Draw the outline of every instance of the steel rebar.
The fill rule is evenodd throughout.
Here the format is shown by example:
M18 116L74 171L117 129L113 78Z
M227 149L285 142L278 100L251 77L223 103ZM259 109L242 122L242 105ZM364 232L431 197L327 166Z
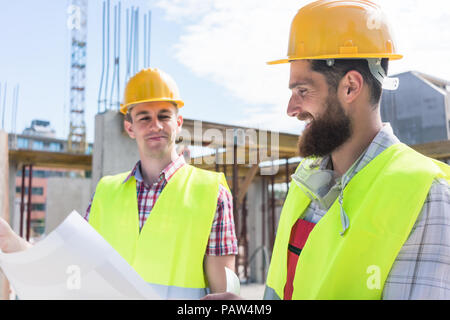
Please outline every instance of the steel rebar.
M105 88L105 100L104 98L105 106L105 110L107 110L107 97L108 91L109 71L110 50L110 0L107 0L107 13L106 26L107 24L106 31L107 35L106 42L106 67Z
M101 105L102 99L101 101L102 93L104 76L105 66L105 22L106 24L105 17L105 9L106 11L105 5L106 5L104 0L103 3L103 9L102 28L102 69L101 73L100 86L98 96L98 113L100 113L101 109Z
M115 83L116 73L116 69L117 43L117 5L114 5L114 28L113 47L114 45L113 54L113 59L114 63L113 68L112 85L111 88L109 105L110 109L112 109L113 103L113 98Z
M147 47L148 45L147 52L147 66L149 69L150 65L150 61L151 43L151 11L149 11L148 14L148 36Z

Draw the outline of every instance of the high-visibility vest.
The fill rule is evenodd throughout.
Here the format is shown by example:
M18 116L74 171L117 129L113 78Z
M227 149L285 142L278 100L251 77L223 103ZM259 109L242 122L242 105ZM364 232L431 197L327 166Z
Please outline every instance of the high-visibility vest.
M146 222L140 231L137 199L136 182L134 177L123 183L129 172L102 178L97 186L90 213L89 222L136 271L141 277L151 285L162 298L173 299L197 299L206 295L207 281L204 274L203 263L206 249L217 205L217 200L220 184L229 188L223 174L202 170L186 164L176 171L159 196Z
M299 256L294 278L292 299L381 299L385 281L400 250L407 239L420 213L434 178L450 179L450 167L444 163L427 158L403 144L395 144L384 151L369 163L350 180L343 193L343 207L349 218L350 224L349 229L341 236L342 226L340 218L340 207L337 200L313 228ZM266 284L264 299L283 299L287 270L287 259L288 247L291 230L296 221L303 216L311 201L296 184L292 183L281 214Z

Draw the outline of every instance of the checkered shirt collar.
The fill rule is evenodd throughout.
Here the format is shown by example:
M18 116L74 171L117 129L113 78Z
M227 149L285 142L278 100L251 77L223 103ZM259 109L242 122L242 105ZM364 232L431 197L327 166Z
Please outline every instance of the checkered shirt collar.
M161 172L159 177L159 181L163 180L164 178L168 183L170 179L171 179L175 172L185 164L186 164L184 157L180 154L175 160L169 163L169 165L164 168ZM139 160L134 167L123 183L125 183L132 177L133 177L139 182L144 182L141 170L141 161Z

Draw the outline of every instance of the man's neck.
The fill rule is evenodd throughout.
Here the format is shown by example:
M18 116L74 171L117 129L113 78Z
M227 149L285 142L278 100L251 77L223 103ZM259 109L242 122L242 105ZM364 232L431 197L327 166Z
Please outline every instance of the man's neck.
M369 146L382 127L381 118L371 118L366 121L356 121L353 129L353 133L349 140L337 149L331 153L331 157L334 171L340 176L346 173L352 165Z
M175 150L171 150L173 151L161 156L143 156L142 153L140 158L141 162L141 172L143 179L146 184L151 185L156 182L157 182L161 173L169 164L177 159L178 155Z

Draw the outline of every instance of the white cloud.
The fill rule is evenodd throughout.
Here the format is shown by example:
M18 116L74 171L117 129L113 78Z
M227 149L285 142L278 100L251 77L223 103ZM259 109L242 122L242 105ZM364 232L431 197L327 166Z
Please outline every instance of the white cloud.
M375 2L380 4L390 21L394 31L398 52L404 55L403 59L390 63L392 73L415 70L431 74L437 77L450 80L450 2L443 0L424 1L416 0L400 1L376 0Z
M310 1L286 0L282 1L264 0L158 0L157 5L166 11L166 18L179 24L182 29L182 35L173 50L176 59L197 75L211 80L225 88L233 95L249 106L239 124L262 127L285 131L298 131L299 125L297 120L290 121L284 116L289 92L287 88L289 70L287 65L267 66L266 61L284 57L287 50L289 30L292 19L299 8ZM391 63L391 73L401 72L409 70L417 70L445 79L450 79L450 59L446 58L450 55L450 4L444 0L425 1L421 0L405 0L399 1L375 0L383 9L392 24L398 44L397 49L406 58ZM260 105L269 105L261 112Z
M214 1L194 0L159 0L156 5L162 8L166 11L166 17L168 20L181 22L181 20L186 21L195 22L195 20L201 17L209 12L214 9Z

